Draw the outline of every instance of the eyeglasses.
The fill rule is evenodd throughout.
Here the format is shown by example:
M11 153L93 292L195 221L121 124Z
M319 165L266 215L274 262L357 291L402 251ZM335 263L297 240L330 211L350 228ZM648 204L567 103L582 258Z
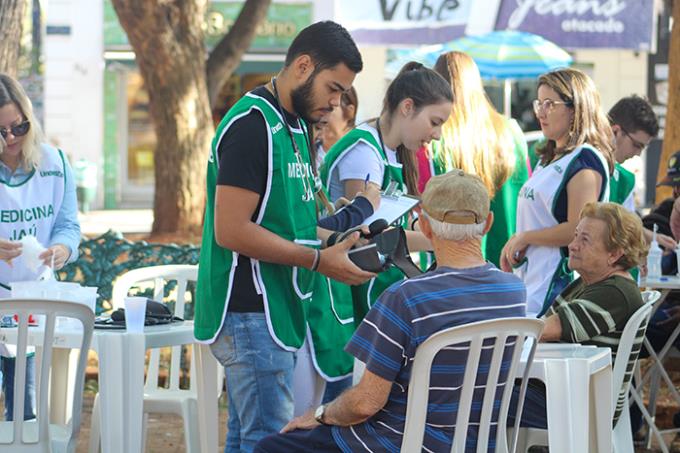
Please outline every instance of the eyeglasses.
M632 137L632 136L628 131L623 128L619 126L620 128L624 133L631 141L635 149L636 149L640 152L643 152L647 147L649 145L639 141Z
M555 101L550 99L546 99L541 102L541 101L537 99L532 102L534 112L537 116L540 112L544 112L547 114L551 113L556 105L563 105L572 106L574 102L568 101Z
M14 137L20 137L25 135L29 132L30 128L30 122L27 120L19 124L11 126L8 128L0 128L0 135L6 139L10 131Z

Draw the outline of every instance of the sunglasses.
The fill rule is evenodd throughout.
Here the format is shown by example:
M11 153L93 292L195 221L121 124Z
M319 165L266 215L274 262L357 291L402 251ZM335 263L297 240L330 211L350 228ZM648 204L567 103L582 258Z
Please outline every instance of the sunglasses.
M20 137L25 135L29 132L30 128L30 122L27 120L19 124L11 126L8 128L0 128L0 135L6 139L10 131L14 137Z

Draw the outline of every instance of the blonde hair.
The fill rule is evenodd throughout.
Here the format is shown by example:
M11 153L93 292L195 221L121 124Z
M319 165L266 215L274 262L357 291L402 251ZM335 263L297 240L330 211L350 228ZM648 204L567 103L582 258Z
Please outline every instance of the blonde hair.
M586 204L580 213L580 219L589 218L603 221L605 225L604 240L605 249L609 252L613 252L620 249L623 254L614 264L625 270L631 269L645 261L648 248L643 233L643 226L639 217L618 204L614 203L591 202Z
M477 65L470 56L462 52L453 51L440 55L433 68L450 83L454 96L450 118L442 125L441 152L436 156L440 164L448 171L457 168L480 177L489 192L491 198L512 174L516 164L516 158L513 152L514 142L507 120L497 112L487 97Z
M20 112L22 116L22 120L26 120L30 122L30 127L28 132L24 137L20 159L20 164L23 169L27 171L31 171L39 166L41 154L40 150L43 139L43 135L40 126L33 113L32 103L19 83L7 74L0 73L0 108L13 103ZM1 147L0 154L4 151L4 147Z
M550 163L558 152L563 154L571 152L576 148L585 144L590 144L603 154L608 163L610 174L613 170L613 146L612 141L613 133L606 115L601 108L600 97L593 80L581 71L573 68L563 68L539 76L538 87L544 85L552 89L558 94L562 101L570 104L574 111L573 120L569 130L567 143L564 149L557 150L555 140L548 140L546 144L536 151L543 165Z

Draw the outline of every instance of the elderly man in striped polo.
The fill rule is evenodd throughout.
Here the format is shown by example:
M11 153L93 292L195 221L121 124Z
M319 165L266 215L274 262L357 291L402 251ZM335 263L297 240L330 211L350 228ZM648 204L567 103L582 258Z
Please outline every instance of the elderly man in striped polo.
M360 382L330 403L291 421L284 429L285 433L264 438L255 449L260 452L399 451L403 431L410 374L416 349L428 337L443 329L484 320L525 315L526 289L521 280L512 274L503 272L484 260L480 246L481 238L490 228L493 220L487 191L480 178L456 170L430 179L422 198L421 230L432 242L438 265L437 269L412 279L396 283L381 295L360 325L345 349L366 364L366 370ZM433 368L424 449L435 452L450 450L457 406L467 353L458 349L446 349L437 355ZM471 421L477 418L483 392L476 393Z

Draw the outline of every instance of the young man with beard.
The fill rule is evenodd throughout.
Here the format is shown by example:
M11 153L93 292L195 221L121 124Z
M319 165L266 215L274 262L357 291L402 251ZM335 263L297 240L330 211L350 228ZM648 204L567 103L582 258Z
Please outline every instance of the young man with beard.
M218 127L209 159L207 179L208 195L200 260L195 313L195 337L210 344L213 354L225 366L229 404L229 415L226 451L249 452L260 438L280 430L293 415L292 381L296 350L303 344L307 330L305 306L310 300L316 272L349 284L359 284L374 276L355 267L347 257L347 252L358 236L323 250L318 249L315 187L310 158L307 124L316 122L340 103L341 94L350 89L355 76L362 68L361 56L348 32L335 22L319 22L301 31L289 48L283 70L266 85L249 92L232 107Z

